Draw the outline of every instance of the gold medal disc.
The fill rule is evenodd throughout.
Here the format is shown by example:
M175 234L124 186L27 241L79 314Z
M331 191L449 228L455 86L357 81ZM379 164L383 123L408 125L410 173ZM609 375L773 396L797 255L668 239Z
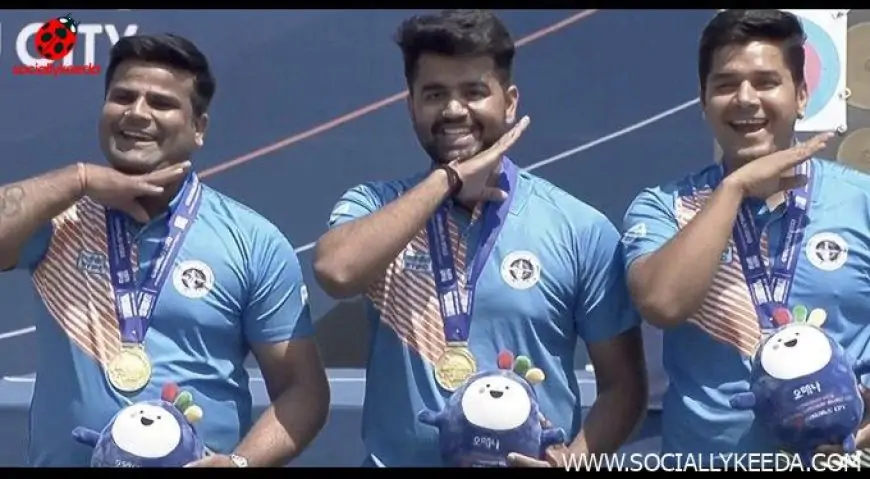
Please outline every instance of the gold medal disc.
M116 389L120 391L130 393L138 391L144 388L150 380L152 372L151 362L147 354L142 346L137 345L135 346L122 346L120 352L109 363L106 370L106 374L109 382Z
M435 378L439 385L444 389L451 392L455 391L465 383L465 381L477 371L477 366L473 355L467 347L448 346L436 363L434 372Z

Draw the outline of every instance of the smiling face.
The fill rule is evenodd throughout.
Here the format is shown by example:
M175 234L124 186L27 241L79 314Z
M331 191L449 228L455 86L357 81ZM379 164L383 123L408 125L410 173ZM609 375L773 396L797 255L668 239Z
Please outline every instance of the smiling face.
M127 60L117 66L107 91L100 122L100 135L102 152L111 165L122 172L140 174L185 161L202 145L208 122L207 114L196 115L193 108L192 98L194 94L194 75L188 72L157 64L134 60Z
M504 431L518 428L527 420L531 412L531 400L525 388L518 382L507 377L494 375L477 379L469 385L463 394L461 403L466 419L475 426L497 431Z
M141 404L128 407L119 413L111 429L112 437L118 448L130 454L141 458L150 459L162 458L173 452L182 440L182 429L177 419L172 414L161 407L147 404Z
M424 54L419 57L409 100L409 107L415 132L421 145L435 163L444 164L457 160L466 159L493 145L507 130L514 121L519 93L515 86L505 86L500 81L495 62L490 56L456 57L432 54Z
M706 80L703 102L705 115L727 160L734 163L730 167L735 168L747 162L790 147L793 141L795 122L806 107L808 93L805 81L795 82L780 44L766 41L754 41L747 44L728 45L717 50L713 58L710 72Z
M773 378L783 380L788 380L806 376L814 373L825 367L831 360L833 352L830 342L824 332L812 326L801 324L792 324L782 329L769 338L762 347L760 358L762 368Z

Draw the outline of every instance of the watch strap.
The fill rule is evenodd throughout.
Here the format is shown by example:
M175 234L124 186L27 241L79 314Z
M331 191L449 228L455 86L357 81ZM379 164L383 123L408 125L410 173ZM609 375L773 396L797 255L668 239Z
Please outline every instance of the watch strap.
M448 165L439 165L436 169L444 170L447 175L449 192L449 196L452 197L459 193L463 187L463 183L459 175L455 169Z

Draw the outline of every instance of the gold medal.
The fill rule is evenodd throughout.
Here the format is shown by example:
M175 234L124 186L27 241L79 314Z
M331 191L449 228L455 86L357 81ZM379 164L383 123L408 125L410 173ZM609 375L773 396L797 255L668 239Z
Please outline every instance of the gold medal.
M143 346L139 345L122 345L120 351L109 363L106 370L107 379L114 388L120 391L130 393L138 391L144 388L150 380L152 372L151 362Z
M436 362L434 372L435 378L439 385L444 389L451 392L455 391L465 383L465 381L477 371L477 366L474 357L470 351L466 346L453 346L449 345Z

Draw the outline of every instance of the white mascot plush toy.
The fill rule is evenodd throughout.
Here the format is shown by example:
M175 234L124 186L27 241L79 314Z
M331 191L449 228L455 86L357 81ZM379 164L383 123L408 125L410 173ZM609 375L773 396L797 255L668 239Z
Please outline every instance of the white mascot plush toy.
M855 435L862 421L865 406L860 389L860 376L870 371L870 361L857 362L821 328L826 318L824 310L816 309L808 313L804 307L797 306L792 313L784 309L788 317L777 321L781 326L762 339L751 362L750 391L736 395L730 402L733 408L753 411L756 419L768 429L786 451L798 454L803 461L810 461L817 447L822 445L839 444L847 453L855 450Z
M515 363L511 352L504 351L498 355L498 370L480 372L472 376L448 398L444 407L440 412L425 410L418 413L418 418L422 423L438 428L442 459L447 467L507 467L507 454L516 453L543 460L546 447L566 442L565 430L551 426L544 421L533 386L545 380L544 371L532 367L530 359L524 356L517 357Z
M81 443L94 447L90 467L101 468L161 468L182 467L205 456L205 447L192 425L202 418L203 413L200 407L193 404L192 395L186 391L179 392L174 383L164 387L161 399L136 403L121 410L101 432L78 426L73 432L74 439Z

